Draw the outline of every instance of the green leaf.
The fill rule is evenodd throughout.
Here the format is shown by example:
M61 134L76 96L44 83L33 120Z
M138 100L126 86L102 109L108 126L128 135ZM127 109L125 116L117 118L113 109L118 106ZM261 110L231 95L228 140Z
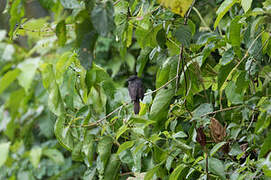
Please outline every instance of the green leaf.
M99 3L92 11L91 16L93 23L94 27L99 34L103 36L105 36L113 30L115 26L114 23L114 10L113 5L111 1L107 1L104 3Z
M179 148L184 152L189 155L191 155L192 148L193 147L189 146L180 140L175 140L174 138L174 140L176 143L178 148Z
M181 164L179 165L178 165L170 175L169 180L178 180L178 178L181 173L186 166L187 165Z
M66 27L65 20L63 20L59 22L56 27L56 35L58 39L58 43L60 46L64 46L67 40L66 33Z
M2 58L3 60L10 61L12 60L15 50L14 46L10 44L7 44L4 49L2 55L1 54L0 59Z
M34 168L38 168L38 167L42 153L42 149L39 147L36 147L32 148L29 155L30 157L30 161L34 167Z
M174 32L173 34L180 43L181 41L182 45L183 45L187 47L189 46L192 38L192 34L191 29L189 25L180 25Z
M255 128L255 132L258 134L262 133L264 129L268 128L270 124L271 120L271 117L264 112L261 112L257 120Z
M37 69L41 60L40 57L36 57L38 58L30 58L24 61L18 65L18 67L21 71L20 75L18 77L19 84L24 88L27 93L28 91L31 86L31 84L35 75Z
M165 48L166 47L166 43L167 39L166 33L164 29L160 29L157 33L156 36L156 40L158 44L161 48Z
M61 152L56 149L44 149L42 152L42 154L48 157L52 160L59 165L63 164L64 162L64 157Z
M213 173L217 175L223 180L227 179L226 178L225 170L224 170L225 168L223 163L218 159L211 157L210 157L208 161L209 163L209 170Z
M156 95L153 101L153 103L151 107L150 114L151 119L155 120L159 120L161 118L161 114L166 112L165 111L167 110L171 100L173 98L174 94L174 89L161 89Z
M152 49L149 47L147 47L143 49L142 48L139 55L136 61L136 70L139 77L141 77L144 69L146 65L148 60L148 56Z
M236 2L238 2L238 0L227 0L223 1L223 2L218 9L216 13L218 15L215 21L214 26L214 28L215 30L218 25L220 21L223 17Z
M63 7L69 9L73 9L80 8L81 7L78 1L76 0L60 0L61 3Z
M224 145L228 142L221 142L217 144L211 149L210 154L212 156Z
M110 158L109 162L105 170L104 179L105 180L109 180L116 179L117 176L119 172L119 167L120 169L121 162L117 154L112 154Z
M260 158L261 158L265 157L270 150L271 148L271 133L270 131L265 139L263 144L260 150L259 157Z
M56 80L60 86L62 84L63 78L65 71L67 71L67 70L71 64L71 63L75 61L75 54L71 53L73 52L67 51L69 52L64 53L57 62L56 65Z
M176 133L171 137L176 138L186 138L187 136L187 134L182 131L180 131Z
M185 14L189 8L193 1L191 0L158 0L159 3L167 8L170 8L172 11L173 12L182 16L183 18Z
M11 70L6 73L0 80L0 94L3 93L3 92L16 78L20 73L20 70L18 69L13 69L15 70Z
M242 7L246 13L251 7L252 1L252 0L241 0L241 3Z
M239 57L241 57L241 52L240 48L241 42L241 34L240 36L241 30L241 24L239 23L240 17L238 16L234 18L231 22L229 30L229 38L230 42L232 45L234 50Z
M208 113L209 113L213 111L213 107L212 104L207 103L203 103L205 104L202 104L197 108L192 112L194 113L192 113L194 117L200 117L205 114Z
M221 89L223 84L224 84L225 81L227 77L231 71L234 67L234 63L232 62L224 66L220 67L218 75L218 89L224 90L222 89ZM225 88L224 86L223 88Z
M0 43L6 36L6 32L7 34L6 30L0 30Z
M22 1L20 0L14 0L11 5L10 12L10 16L9 23L10 27L9 30L10 28L9 35L10 39L12 39L14 34L13 34L16 24L19 24L21 19L24 15L24 6Z
M70 151L72 151L74 145L73 144L73 138L70 133L69 131L69 127L67 127L65 126L66 122L65 123L65 118L62 114L61 116L59 116L55 124L54 130L55 134L56 137L60 144L66 149Z
M225 65L226 65L231 62L234 58L234 52L233 48L231 48L229 49L223 53L220 63L220 64L224 66Z
M108 161L111 154L111 150L113 143L113 139L109 136L105 136L101 138L98 143L97 151L100 157L102 164L103 167L105 167Z
M48 102L48 106L49 108L54 114L59 115L64 111L64 107L59 88L56 82L55 74L53 70L53 66L50 64L45 63L41 66L42 72L42 78L44 87L48 90L49 95Z
M243 102L243 93L241 93L237 92L237 88L234 82L232 81L230 81L227 86L225 90L225 95L226 93L227 99L231 102L229 103L235 104L239 104Z
M123 151L127 149L132 147L134 145L134 141L127 141L123 143L119 146L117 153L118 154L119 154Z
M168 81L169 77L169 73L171 68L170 63L170 58L168 58L163 64L161 68L158 71L156 75L156 88L158 88L165 84Z
M144 180L151 180L154 176L154 175L157 171L159 169L160 165L158 165L156 166L147 172L144 178Z
M6 142L8 143L1 143L0 146L0 155L1 153L0 160L0 167L2 167L6 161L8 157L9 150L10 144L10 142Z
M125 124L121 126L118 130L116 134L116 140L118 140L118 139L125 131L129 129L127 125L125 125Z

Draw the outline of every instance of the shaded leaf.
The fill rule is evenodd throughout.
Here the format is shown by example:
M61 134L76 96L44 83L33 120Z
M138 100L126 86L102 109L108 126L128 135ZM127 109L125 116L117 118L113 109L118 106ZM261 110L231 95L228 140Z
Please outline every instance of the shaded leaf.
M99 34L103 36L105 36L113 30L115 26L114 23L114 10L113 5L111 1L107 1L103 4L104 3L99 3L92 11L91 16L93 23L94 27Z
M113 143L113 139L109 136L105 136L101 138L98 143L97 151L100 157L102 164L103 167L105 167L108 161L111 154L111 150Z
M233 48L231 48L229 49L223 53L222 58L220 62L221 65L226 65L231 62L234 58L234 53Z
M190 42L192 38L192 34L191 29L189 25L180 25L176 30L174 33L174 35L179 42L181 42L185 47L186 45L186 47L190 45Z
M118 155L116 154L112 154L110 157L108 164L105 170L104 179L105 180L109 180L116 179L117 176L119 172L119 167L120 169L121 162Z
M169 178L169 180L178 180L178 178L181 173L186 166L187 165L181 164L177 166L171 174Z
M224 145L228 142L221 142L217 144L211 149L210 154L212 156Z

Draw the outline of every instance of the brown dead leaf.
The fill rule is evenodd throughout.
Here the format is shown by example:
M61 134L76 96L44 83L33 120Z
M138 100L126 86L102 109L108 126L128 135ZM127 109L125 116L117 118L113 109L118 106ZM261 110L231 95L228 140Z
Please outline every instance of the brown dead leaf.
M226 126L224 127L220 124L221 123L214 118L211 118L210 131L211 129L211 135L213 139L216 143L221 142L223 141L226 136Z
M203 131L203 126L200 127L196 129L197 133L196 139L199 144L200 142L200 144L202 147L206 145L206 137Z

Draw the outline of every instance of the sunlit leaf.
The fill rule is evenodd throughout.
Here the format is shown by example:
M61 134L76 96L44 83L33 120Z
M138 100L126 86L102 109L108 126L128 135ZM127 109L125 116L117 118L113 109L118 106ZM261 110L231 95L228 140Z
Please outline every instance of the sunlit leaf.
M238 2L238 0L225 0L220 6L216 12L217 16L218 15L215 21L214 26L214 28L215 30L218 25L220 21L223 17L236 2Z
M10 142L6 142L8 143L1 143L0 146L0 155L1 153L0 160L0 167L2 167L6 161L8 157L9 152Z
M24 87L25 91L28 92L35 75L36 71L39 66L40 60L41 60L40 57L36 57L38 58L31 58L26 60L20 64L19 63L18 67L21 71L20 75L18 77L19 84L23 87Z
M192 3L194 1L190 0L158 0L159 3L167 8L170 8L172 11L173 12L182 16L184 16L187 11Z
M241 3L242 7L246 13L250 8L252 3L252 0L241 0Z
M39 164L42 153L42 149L39 147L35 147L31 149L30 154L30 161L35 168L37 168Z

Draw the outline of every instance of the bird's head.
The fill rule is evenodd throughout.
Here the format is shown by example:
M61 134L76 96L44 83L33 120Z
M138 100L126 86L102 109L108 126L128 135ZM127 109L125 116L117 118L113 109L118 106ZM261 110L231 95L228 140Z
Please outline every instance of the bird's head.
M133 81L139 78L135 75L133 75L129 77L127 81L130 82L128 81Z

